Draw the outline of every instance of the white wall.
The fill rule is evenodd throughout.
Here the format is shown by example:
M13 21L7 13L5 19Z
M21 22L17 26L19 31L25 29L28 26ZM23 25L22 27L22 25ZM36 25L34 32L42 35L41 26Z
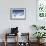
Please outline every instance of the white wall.
M32 36L32 32L33 32L30 26L33 24L36 24L36 0L0 0L0 34L5 33L3 32L8 32L10 30L6 30L12 27L14 27L18 26L19 28L19 32L29 32L30 34L30 36ZM26 20L10 20L10 8L26 8Z

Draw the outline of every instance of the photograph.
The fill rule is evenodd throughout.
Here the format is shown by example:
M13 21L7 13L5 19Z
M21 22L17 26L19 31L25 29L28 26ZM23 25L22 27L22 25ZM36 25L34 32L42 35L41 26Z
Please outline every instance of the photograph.
M19 19L17 20L22 19L26 19L26 8L11 8L10 11L10 18L13 19Z

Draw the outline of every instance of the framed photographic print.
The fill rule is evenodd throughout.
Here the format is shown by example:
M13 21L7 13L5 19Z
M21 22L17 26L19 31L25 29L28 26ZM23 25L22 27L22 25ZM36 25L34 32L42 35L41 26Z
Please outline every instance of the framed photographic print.
M18 19L22 20L20 19L26 19L26 8L10 8L10 17L11 19L15 19L20 20Z

